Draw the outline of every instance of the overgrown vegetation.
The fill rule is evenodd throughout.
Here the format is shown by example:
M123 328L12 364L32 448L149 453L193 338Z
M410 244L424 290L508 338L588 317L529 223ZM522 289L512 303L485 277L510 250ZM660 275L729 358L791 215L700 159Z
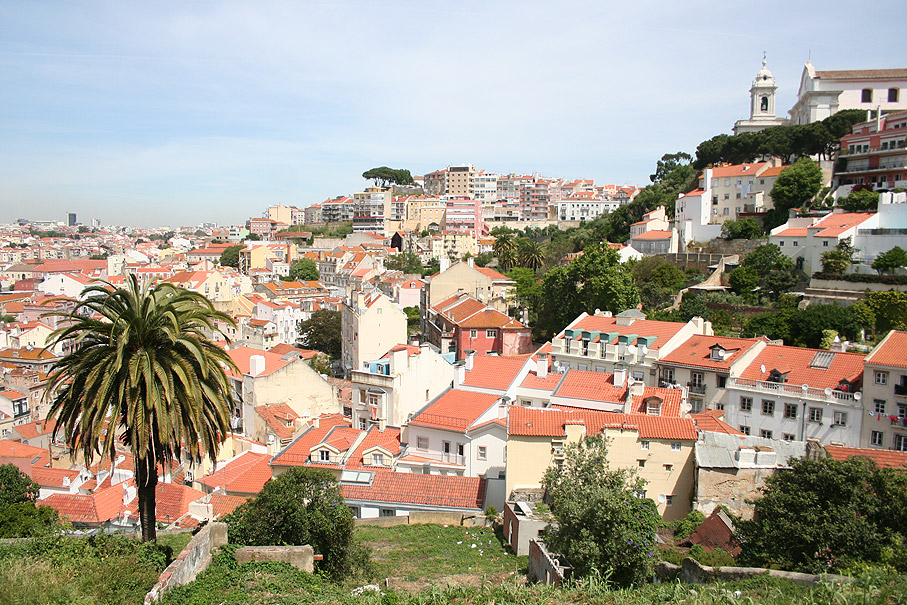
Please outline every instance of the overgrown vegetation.
M62 528L57 511L49 506L35 505L39 492L39 485L12 464L0 465L0 538L12 538L42 536L54 534Z

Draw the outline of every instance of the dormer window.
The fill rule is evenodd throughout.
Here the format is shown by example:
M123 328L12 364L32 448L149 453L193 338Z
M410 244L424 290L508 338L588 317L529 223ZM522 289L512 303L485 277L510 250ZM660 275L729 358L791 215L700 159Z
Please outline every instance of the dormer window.
M329 450L320 450L319 453L319 460L322 462L330 462L331 458Z
M717 361L723 361L726 355L726 351L722 346L715 344L710 350L710 359Z
M785 383L787 375L789 372L789 370L783 371L777 369L773 369L769 375L769 382L780 383Z
M372 464L376 466L384 466L384 458L383 454L379 453L372 453Z
M662 400L656 397L653 397L646 400L646 414L653 416L660 416L661 414Z

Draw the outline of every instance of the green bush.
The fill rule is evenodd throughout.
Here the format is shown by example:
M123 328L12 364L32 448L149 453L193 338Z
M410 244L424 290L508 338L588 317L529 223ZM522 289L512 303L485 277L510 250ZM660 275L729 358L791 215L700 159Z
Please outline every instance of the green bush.
M705 521L705 517L703 513L694 509L687 516L680 520L676 521L673 525L675 540L681 540L692 534L701 523Z
M813 279L834 280L838 280L859 283L875 283L887 285L907 285L907 276L903 275L883 275L861 274L845 274L841 275L821 272L817 272L812 275Z

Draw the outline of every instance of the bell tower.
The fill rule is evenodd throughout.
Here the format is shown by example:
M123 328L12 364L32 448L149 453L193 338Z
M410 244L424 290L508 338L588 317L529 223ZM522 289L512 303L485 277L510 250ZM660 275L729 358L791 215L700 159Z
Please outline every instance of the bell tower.
M755 132L771 126L788 124L788 120L783 118L777 118L775 114L776 108L776 97L777 85L772 73L767 67L765 53L763 53L762 67L757 73L750 89L751 103L750 118L736 121L733 131L735 135L744 132Z

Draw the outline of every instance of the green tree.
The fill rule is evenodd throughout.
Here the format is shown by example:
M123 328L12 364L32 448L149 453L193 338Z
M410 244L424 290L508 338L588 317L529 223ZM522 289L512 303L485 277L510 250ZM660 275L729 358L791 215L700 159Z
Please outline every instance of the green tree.
M363 178L375 181L376 186L384 188L394 184L402 186L413 185L414 181L410 171L405 169L394 169L383 166L365 171L362 175Z
M858 340L860 331L860 326L856 321L848 308L834 305L813 304L804 309L796 311L789 319L789 336L786 342L793 345L814 348L819 348L821 344L824 330L834 330L840 335L850 340Z
M542 480L551 512L557 522L543 531L543 537L550 550L564 555L581 578L595 571L604 575L610 572L610 580L623 587L647 582L651 576L655 550L655 533L660 521L654 501L638 497L645 483L626 469L610 469L607 460L607 444L602 436L593 436L567 446L563 465L549 467Z
M220 257L220 265L238 268L239 264L239 253L244 247L240 245L236 245L225 248Z
M57 510L47 506L37 506L36 502L39 492L39 485L12 464L0 465L0 539L43 536L54 532L61 528Z
M879 193L874 191L870 188L864 188L853 191L847 196L838 199L837 205L843 208L848 212L874 212L878 209Z
M80 451L88 465L99 452L113 460L120 442L133 453L143 541L156 540L155 493L160 468L185 458L200 463L204 455L214 459L218 447L228 432L234 391L224 369L237 367L223 348L209 341L205 335L217 331L216 321L235 326L231 316L215 310L212 303L200 294L165 283L140 285L137 278L130 274L123 289L105 283L88 287L71 313L58 313L63 325L51 335L49 347L73 351L54 363L45 392L54 394L48 417L56 420L54 438L61 432L68 447Z
M872 263L871 267L881 274L888 272L893 272L897 269L903 267L907 267L907 251L897 246L882 254L878 255Z
M332 376L331 362L331 358L325 354L319 352L308 360L311 368L320 374L328 376Z
M387 257L384 263L386 269L402 271L405 274L421 274L424 268L418 255L412 252L405 252L392 255Z
M15 504L35 502L39 493L39 485L28 476L23 473L13 464L0 465L0 508Z
M540 244L528 238L518 238L517 244L519 264L530 269L537 270L544 264L544 253Z
M776 180L770 194L775 207L764 220L766 231L787 221L789 209L799 208L805 205L819 193L823 180L822 172L816 163L805 157L801 157L794 164L783 169Z
M489 252L483 252L476 255L474 262L476 266L481 267L486 267L494 258L493 253Z
M645 309L655 309L659 306L671 300L686 284L686 275L680 268L661 257L652 256L641 259L637 262L633 263L630 270L634 278L638 288L641 300Z
M516 241L511 233L498 232L500 233L495 235L496 239L493 245L493 250L498 259L500 267L505 271L514 265L516 259L517 249Z
M311 545L324 559L317 565L333 578L340 578L349 571L353 562L352 554L355 550L353 514L342 498L339 483L328 470L294 467L267 482L258 495L238 508L225 518L230 543L246 545Z
M907 330L907 293L892 290L884 292L867 292L864 301L875 317L875 333L880 334L887 333L890 329Z
M856 563L889 564L901 570L907 569L907 551L906 545L907 509L902 505L907 499L907 475L892 469L880 469L870 460L854 457L840 462L827 457L820 460L791 458L790 470L773 474L767 478L760 497L756 500L753 520L737 522L737 533L742 549L739 559L743 564L764 566L814 573L841 571Z
M774 300L778 300L780 296L790 290L797 282L794 272L794 262L784 254L778 246L773 244L763 244L748 254L741 265L754 270L759 276L759 287Z
M288 277L290 281L316 281L321 278L317 265L314 260L307 258L301 258L291 266Z
M419 331L419 327L421 319L421 314L419 306L410 306L403 309L406 315L408 332L411 335Z
M313 312L310 318L300 323L298 329L301 339L307 347L324 353L335 359L341 356L341 312L322 309Z
M751 295L759 284L760 280L759 273L751 266L745 264L734 269L729 275L729 280L732 290L736 293L746 297Z
M764 233L756 220L750 216L739 220L730 220L725 222L722 226L721 237L726 240L745 239L759 239L763 237Z

